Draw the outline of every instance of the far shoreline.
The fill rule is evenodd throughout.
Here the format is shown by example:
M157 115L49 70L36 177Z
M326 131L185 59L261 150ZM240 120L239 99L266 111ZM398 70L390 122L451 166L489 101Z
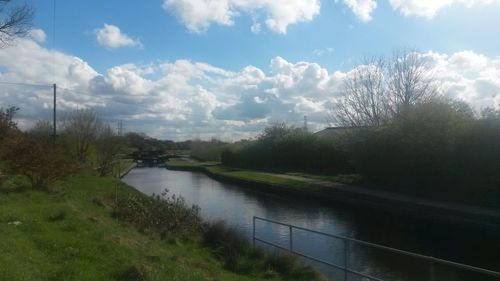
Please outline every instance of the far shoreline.
M362 187L343 184L328 186L301 182L290 180L279 182L258 178L235 176L223 169L234 170L244 172L248 170L232 168L214 164L204 166L201 162L177 160L175 162L167 161L164 166L170 170L200 172L218 181L241 185L242 188L255 188L263 192L268 192L285 196L305 196L309 198L329 203L333 202L370 210L375 209L399 215L407 215L415 218L446 223L473 225L490 229L500 230L500 210L454 203L454 202L439 201L397 194L389 192L368 190Z

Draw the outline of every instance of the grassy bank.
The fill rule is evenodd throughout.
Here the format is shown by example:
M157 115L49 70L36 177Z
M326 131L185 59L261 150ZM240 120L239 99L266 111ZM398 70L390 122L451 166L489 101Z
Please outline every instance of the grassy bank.
M494 209L461 204L455 202L426 199L393 192L387 192L364 186L359 186L360 179L359 175L343 175L327 176L293 172L284 173L280 174L234 168L221 165L211 165L207 166L200 162L189 160L177 159L176 161L167 163L167 167L171 169L201 171L216 179L246 185L252 188L259 188L267 192L274 192L285 195L300 196L305 196L319 200L353 205L357 207L382 209L386 211L401 213L423 219L438 220L445 222L449 221L492 226L496 228L500 225L500 212Z
M325 188L314 184L313 183L313 179L309 180L301 176L299 180L294 174L286 175L277 175L260 171L255 171L230 167L219 165L215 165L212 163L208 165L204 162L200 162L184 159L172 159L167 164L168 167L173 169L206 171L211 175L215 177L220 177L229 180L233 180L244 183L262 185L266 186L285 187L292 190L303 191L320 191Z
M89 173L81 173L53 186L50 193L21 188L24 184L22 179L14 180L10 179L0 190L0 271L0 280L240 280L289 280L284 275L278 274L270 266L267 271L259 268L248 273L234 273L229 270L223 259L217 258L213 249L202 242L202 233L195 233L190 237L161 239L152 233L140 233L131 223L119 220L112 216L115 196L119 198L145 197L134 189L118 182L114 179L98 177ZM308 280L296 278L294 280Z

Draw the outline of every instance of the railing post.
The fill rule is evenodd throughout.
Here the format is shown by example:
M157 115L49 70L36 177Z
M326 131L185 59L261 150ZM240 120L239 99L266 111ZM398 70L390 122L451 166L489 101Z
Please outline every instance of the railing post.
M293 242L292 227L293 226L289 225L289 238L290 236L289 246L290 252L293 252Z
M253 247L255 247L255 233L256 231L255 226L255 222L256 218L257 217L253 216L253 240L252 238L253 243Z
M344 243L344 280L347 281L348 279L348 267L349 249L349 242L347 239L343 239Z
M431 281L435 281L435 266L433 258L431 257L429 264L429 280Z

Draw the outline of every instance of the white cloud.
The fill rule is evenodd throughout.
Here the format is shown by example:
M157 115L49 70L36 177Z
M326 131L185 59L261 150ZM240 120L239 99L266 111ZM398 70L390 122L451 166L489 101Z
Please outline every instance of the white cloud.
M470 7L476 5L487 5L495 3L500 3L500 0L389 0L390 4L394 10L398 10L405 16L414 16L421 17L430 18L434 17L439 10L446 7L451 5L460 4Z
M260 33L261 31L261 24L257 22L254 22L251 26L250 28L251 32L255 33L256 34Z
M367 22L372 20L372 15L371 17L372 11L376 9L377 5L377 4L376 0L344 0L344 4L348 6L352 11L357 18L363 22Z
M334 53L335 49L330 47L329 48L319 49L314 49L312 53L317 56L330 55L332 55Z
M138 39L132 38L125 34L121 32L120 28L114 25L106 24L106 22L102 28L98 28L94 30L95 35L97 41L101 46L114 49L114 48L127 47L141 47L142 45Z
M80 107L95 107L107 121L123 119L127 129L144 132L156 137L175 139L184 139L199 136L203 138L219 137L228 141L257 135L262 128L275 121L301 126L304 114L308 116L309 124L312 130L325 126L326 111L333 100L340 95L340 88L346 72L330 72L319 64L305 61L291 62L279 56L270 61L270 72L253 66L248 66L236 72L227 70L205 63L182 60L166 63L141 65L129 64L114 66L100 75L82 59L59 52L49 51L31 39L20 39L16 46L0 49L0 81L41 84L48 85L43 87L4 85L0 88L0 106L15 105L21 107L20 115L25 125L39 118L49 118L52 105L52 92L50 85L55 82L59 85L58 106L61 117L68 110ZM465 100L478 109L487 106L500 106L500 57L492 58L470 51L463 51L448 55L430 52L420 54L432 64L432 71L445 95ZM57 63L53 68L53 57Z
M229 26L234 24L234 18L242 13L253 14L264 14L266 26L274 32L285 34L289 25L304 22L310 21L319 14L320 8L320 4L319 0L220 0L216 1L210 0L164 0L163 8L175 14L190 32L205 32L213 23L225 26ZM254 23L252 31L256 30L258 25Z
M29 37L36 41L36 42L41 44L45 43L46 39L46 36L45 32L41 29L32 29L30 32L30 33Z

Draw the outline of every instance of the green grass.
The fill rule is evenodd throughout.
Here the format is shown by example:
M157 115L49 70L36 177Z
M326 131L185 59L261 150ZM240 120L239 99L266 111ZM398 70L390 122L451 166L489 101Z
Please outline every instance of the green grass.
M118 182L112 178L103 178L83 173L55 185L50 193L32 190L18 190L11 186L22 185L22 180L18 179L7 189L0 189L0 280L184 280L262 280L262 278L240 275L227 271L220 260L215 258L209 249L201 245L197 238L186 240L169 239L161 240L153 236L140 233L132 227L111 217L111 207ZM118 196L139 192L121 183L118 187ZM283 280L278 276L272 276L268 280ZM14 221L21 221L20 225L7 224Z
M286 175L298 176L312 179L317 180L330 182L348 184L360 184L362 180L361 175L357 174L348 174L332 175L334 176L328 175L320 175L308 173L298 172L287 172Z
M168 163L169 165L177 167L196 167L201 166L201 162L195 161L196 160L189 161L185 159L181 158L173 158L168 161Z
M113 166L113 169L111 175L115 177L119 177L120 173L123 173L126 169L130 167L130 166L133 162L133 159L119 159L117 164Z
M308 186L308 184L304 182L290 179L278 176L276 176L260 172L244 170L237 169L221 166L215 166L206 168L212 173L217 174L223 175L231 178L238 179L251 182L262 183L279 186L291 187L300 188L304 188Z
M304 181L296 180L263 172L240 169L220 165L216 162L200 162L178 158L169 160L168 165L172 167L185 168L198 168L202 167L212 174L226 177L226 178L239 180L247 182L263 184L305 190L317 190L318 187L308 182Z

